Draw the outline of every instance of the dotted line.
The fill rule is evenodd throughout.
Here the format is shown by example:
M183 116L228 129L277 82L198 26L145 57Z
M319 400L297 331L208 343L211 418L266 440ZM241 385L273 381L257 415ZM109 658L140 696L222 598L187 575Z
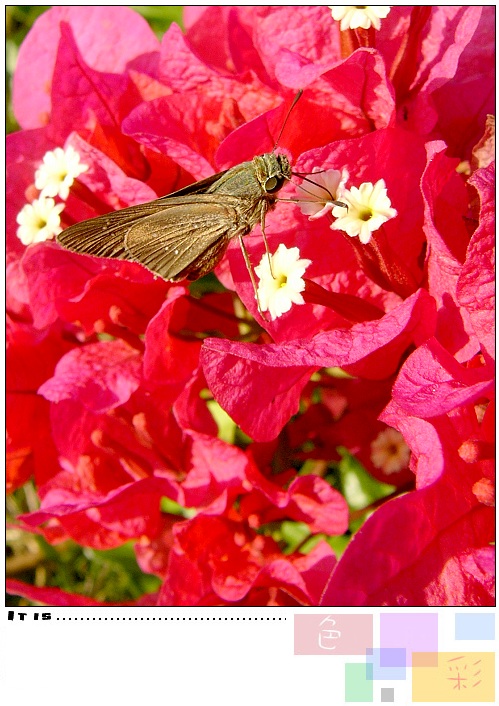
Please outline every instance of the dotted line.
M286 621L287 617L276 617L278 618L264 617L224 617L212 617L214 618L206 617L166 617L164 618L158 617L77 617L56 617L56 620L67 621L133 621L175 621L218 621Z

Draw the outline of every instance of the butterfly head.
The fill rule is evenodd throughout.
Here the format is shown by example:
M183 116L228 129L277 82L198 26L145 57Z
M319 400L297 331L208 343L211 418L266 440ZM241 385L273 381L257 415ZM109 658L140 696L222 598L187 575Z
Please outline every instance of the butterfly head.
M256 170L258 180L264 192L269 195L275 194L281 189L285 182L289 180L291 176L291 167L288 158L284 155L272 152L263 155L254 159Z

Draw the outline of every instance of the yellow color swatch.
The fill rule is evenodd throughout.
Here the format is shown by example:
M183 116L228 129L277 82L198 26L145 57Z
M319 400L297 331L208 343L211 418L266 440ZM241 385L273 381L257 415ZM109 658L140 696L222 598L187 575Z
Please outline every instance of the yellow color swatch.
M412 657L412 702L448 702L452 703L479 702L495 702L495 652L454 652L422 653L413 652Z

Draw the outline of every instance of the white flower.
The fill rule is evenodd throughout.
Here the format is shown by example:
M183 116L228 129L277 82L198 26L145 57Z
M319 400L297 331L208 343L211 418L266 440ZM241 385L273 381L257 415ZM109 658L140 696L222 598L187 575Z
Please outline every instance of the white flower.
M309 220L314 220L320 218L333 209L335 205L334 201L339 200L349 176L348 172L344 167L341 171L332 169L321 172L312 172L313 178L304 182L299 188L306 193L308 201L300 202L300 209L304 214L309 216Z
M388 428L378 434L371 444L371 460L374 466L383 470L384 474L390 474L395 473L407 467L409 462L410 454L410 450L405 441L401 433L392 428Z
M16 220L19 225L17 232L17 236L25 246L37 242L41 242L52 238L63 230L60 225L60 213L64 208L64 204L55 204L54 199L41 196L32 202L25 205L17 215Z
M359 236L360 241L365 245L370 241L372 233L378 229L383 223L397 215L397 211L391 207L391 202L387 195L386 183L382 179L374 184L367 182L362 184L359 188L353 187L342 192L341 198L348 207L348 209L338 206L333 207L332 215L338 219L331 225L331 229L343 230L351 237Z
M258 285L258 295L261 311L269 311L273 321L291 309L292 304L304 304L304 300L301 294L305 287L305 283L302 277L307 267L311 264L311 260L305 259L300 259L300 252L298 247L288 249L282 242L273 256L271 254L272 266L271 272L268 254L263 255L259 265L254 270L260 281Z
M337 21L341 21L340 30L363 28L368 29L372 26L378 31L381 25L380 20L386 18L390 11L390 6L328 6L331 10L333 19Z
M41 195L52 197L58 196L65 201L68 197L70 188L77 177L82 173L88 170L88 166L80 163L80 156L72 146L68 146L66 151L59 147L52 151L46 152L43 158L43 163L35 173L35 187L41 191Z

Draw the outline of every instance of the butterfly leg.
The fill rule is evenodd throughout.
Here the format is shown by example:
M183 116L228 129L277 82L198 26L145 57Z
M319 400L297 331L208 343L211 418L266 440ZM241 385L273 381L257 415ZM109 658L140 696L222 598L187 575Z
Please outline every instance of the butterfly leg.
M240 233L238 237L245 262L248 271L250 276L251 281L254 291L257 304L258 311L264 320L268 322L268 320L261 308L260 303L256 281L252 266L249 257L248 253L244 244L243 237Z
M265 233L265 216L268 209L267 204L263 201L261 208L261 213L260 220L262 235L269 264L270 272L273 279L277 279L276 278L273 271L272 259Z

